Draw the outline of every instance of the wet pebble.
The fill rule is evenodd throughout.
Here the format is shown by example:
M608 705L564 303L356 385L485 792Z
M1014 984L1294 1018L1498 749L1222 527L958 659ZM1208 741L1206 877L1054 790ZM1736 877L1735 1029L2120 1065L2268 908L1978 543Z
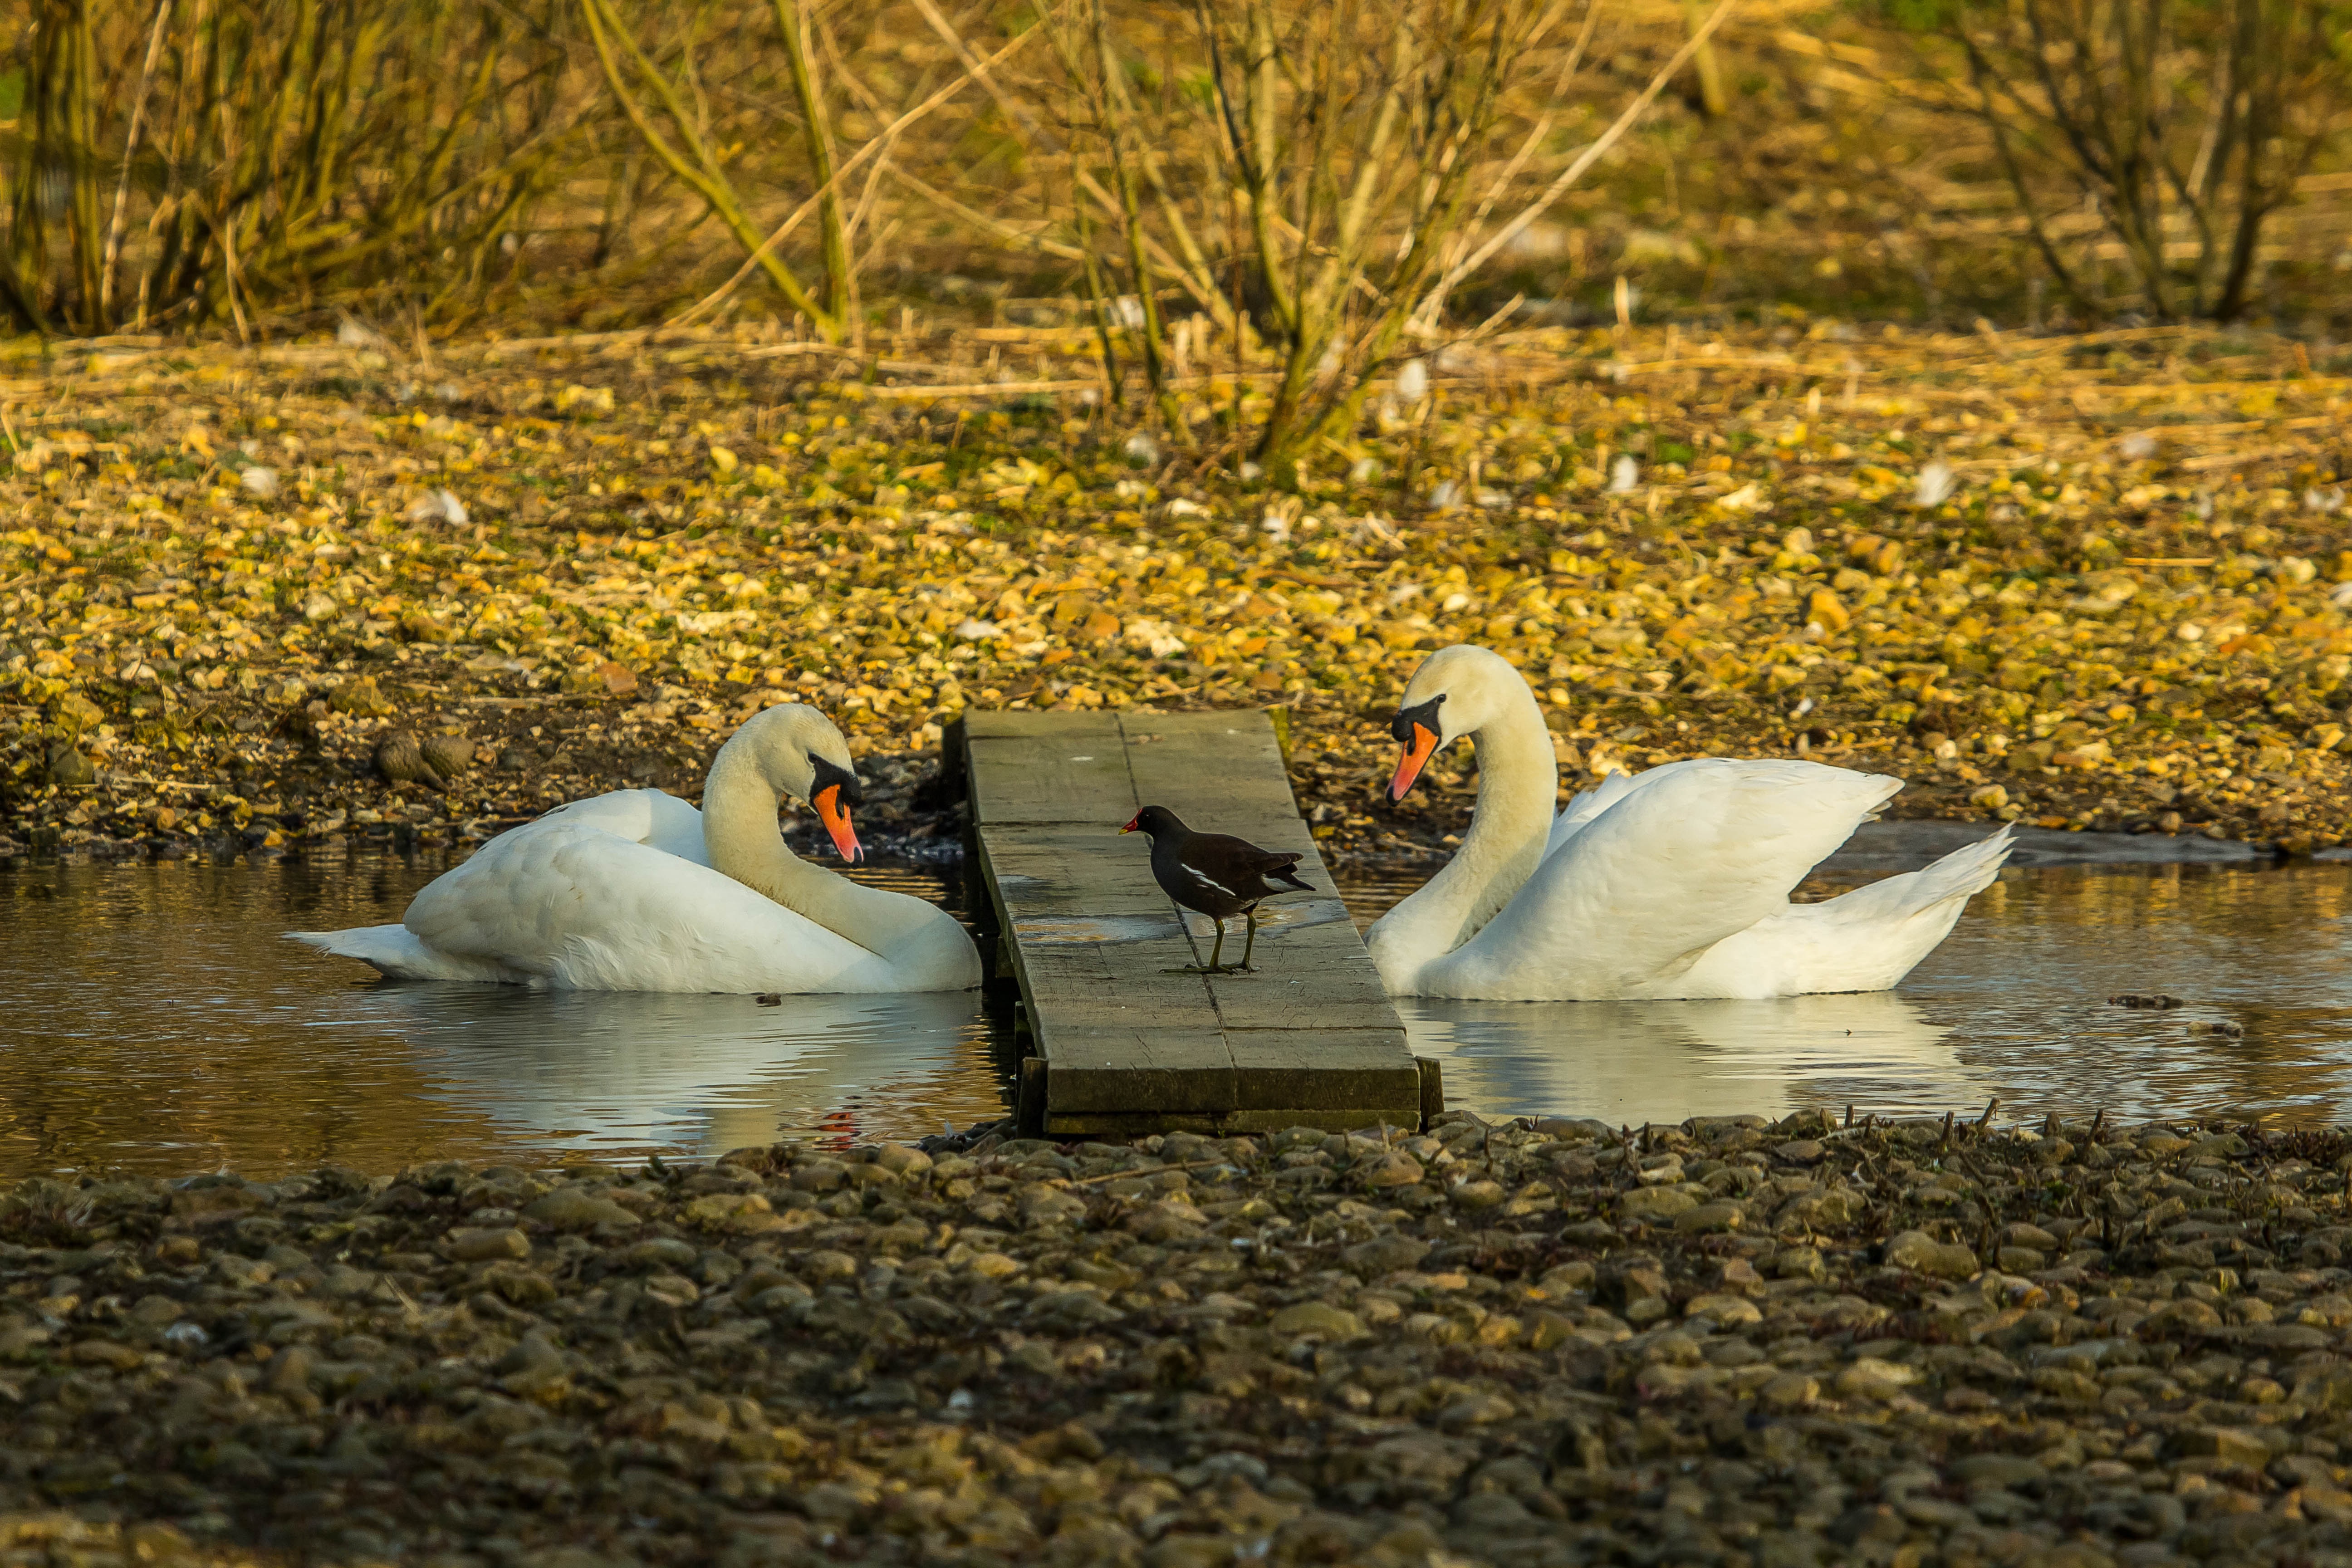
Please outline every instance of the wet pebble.
M2319 1562L2352 1550L2352 1237L2346 1135L2203 1125L1838 1126L1815 1112L1619 1132L1572 1121L1486 1124L1453 1113L1423 1136L1322 1133L1060 1145L991 1134L917 1147L745 1149L709 1165L628 1172L422 1165L379 1178L324 1171L268 1183L26 1179L0 1190L0 1563L235 1563L269 1552L345 1562L744 1563L889 1559L916 1539L939 1561L1175 1563L1924 1562Z

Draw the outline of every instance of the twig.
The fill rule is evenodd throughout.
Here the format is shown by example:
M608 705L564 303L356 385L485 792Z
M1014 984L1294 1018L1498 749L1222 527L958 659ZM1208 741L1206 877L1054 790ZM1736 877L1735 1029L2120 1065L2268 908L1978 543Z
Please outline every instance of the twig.
M135 98L127 138L124 160L111 212L100 279L99 326L111 325L109 313L122 237L126 203L133 160L142 133L150 88L173 0L159 0Z
M1721 0L1612 125L1580 152L1569 166L1533 201L1462 261L1446 270L1423 298L1443 301L1452 289L1543 215L1640 120L1668 82L1682 70L1735 9L1740 0Z

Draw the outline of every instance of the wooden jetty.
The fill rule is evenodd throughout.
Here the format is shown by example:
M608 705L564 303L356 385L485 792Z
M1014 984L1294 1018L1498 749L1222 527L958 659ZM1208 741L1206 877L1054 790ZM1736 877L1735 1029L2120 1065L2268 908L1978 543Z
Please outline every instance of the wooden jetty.
M1292 797L1274 722L1264 710L1172 714L1003 711L966 715L961 749L971 810L975 890L984 898L999 979L1018 982L1024 1035L1018 1120L1034 1135L1126 1137L1177 1130L1239 1131L1308 1124L1339 1130L1380 1124L1415 1128L1443 1105L1435 1063L1416 1061L1368 953L1337 894L1293 894L1263 905L1253 974L1213 976L1168 972L1208 961L1214 923L1171 903L1152 879L1149 839L1119 831L1142 805L1164 805L1197 830L1232 833L1270 849L1301 851L1300 875L1321 889L1332 884ZM1237 954L1244 933L1234 921L1226 952Z

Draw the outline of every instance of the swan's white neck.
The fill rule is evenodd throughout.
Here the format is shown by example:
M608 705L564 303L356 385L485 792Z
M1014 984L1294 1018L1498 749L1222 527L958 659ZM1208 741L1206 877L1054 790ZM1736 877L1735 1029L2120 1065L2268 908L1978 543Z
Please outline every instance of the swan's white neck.
M1517 678L1497 683L1496 711L1467 735L1475 742L1479 789L1469 832L1454 856L1437 875L1376 922L1366 941L1391 992L1411 987L1399 984L1475 936L1514 896L1541 862L1552 822L1558 787L1558 760L1532 691Z
M731 746L721 748L707 778L701 810L704 839L712 867L782 905L870 950L883 952L900 920L877 922L877 917L896 913L886 893L878 903L869 890L793 854L783 840L777 818L779 794L751 750Z

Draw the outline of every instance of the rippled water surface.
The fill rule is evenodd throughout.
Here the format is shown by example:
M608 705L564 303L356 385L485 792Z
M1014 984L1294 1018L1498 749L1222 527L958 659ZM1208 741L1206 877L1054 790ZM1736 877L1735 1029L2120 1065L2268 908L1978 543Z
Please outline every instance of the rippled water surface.
M706 1153L785 1138L914 1137L1003 1114L990 1026L974 994L901 997L798 997L763 1007L748 996L535 993L509 987L382 983L363 967L280 941L279 932L398 921L411 895L444 868L443 861L385 858L345 862L50 866L0 875L0 1173L110 1166L162 1173L226 1164L256 1174L334 1161L373 1171L424 1158L506 1159L557 1150L614 1157L656 1152ZM859 871L859 879L948 902L961 875L887 868Z
M709 1153L779 1138L910 1137L1003 1114L1006 1052L978 997L786 998L779 1007L734 997L536 994L494 987L392 984L278 940L278 931L393 921L441 864L385 859L0 869L0 1174L92 1167L171 1173L226 1164L258 1175L331 1161L383 1170L414 1159ZM1767 1003L1405 1004L1415 1051L1443 1058L1449 1101L1492 1114L1581 1114L1628 1122L1814 1106L1885 1112L1976 1111L1998 1093L2006 1115L2104 1107L2116 1118L2224 1111L2301 1122L2342 1120L2352 1088L2352 863L2063 865L2044 845L1976 900L1954 934L1895 994ZM1882 828L1810 888L1826 893L1947 847L1937 831ZM1360 923L1411 889L1416 878L1344 878L1341 889ZM928 870L874 868L862 877L948 902L957 878ZM2171 993L2188 1005L2156 1013L2106 1005L2121 991Z

